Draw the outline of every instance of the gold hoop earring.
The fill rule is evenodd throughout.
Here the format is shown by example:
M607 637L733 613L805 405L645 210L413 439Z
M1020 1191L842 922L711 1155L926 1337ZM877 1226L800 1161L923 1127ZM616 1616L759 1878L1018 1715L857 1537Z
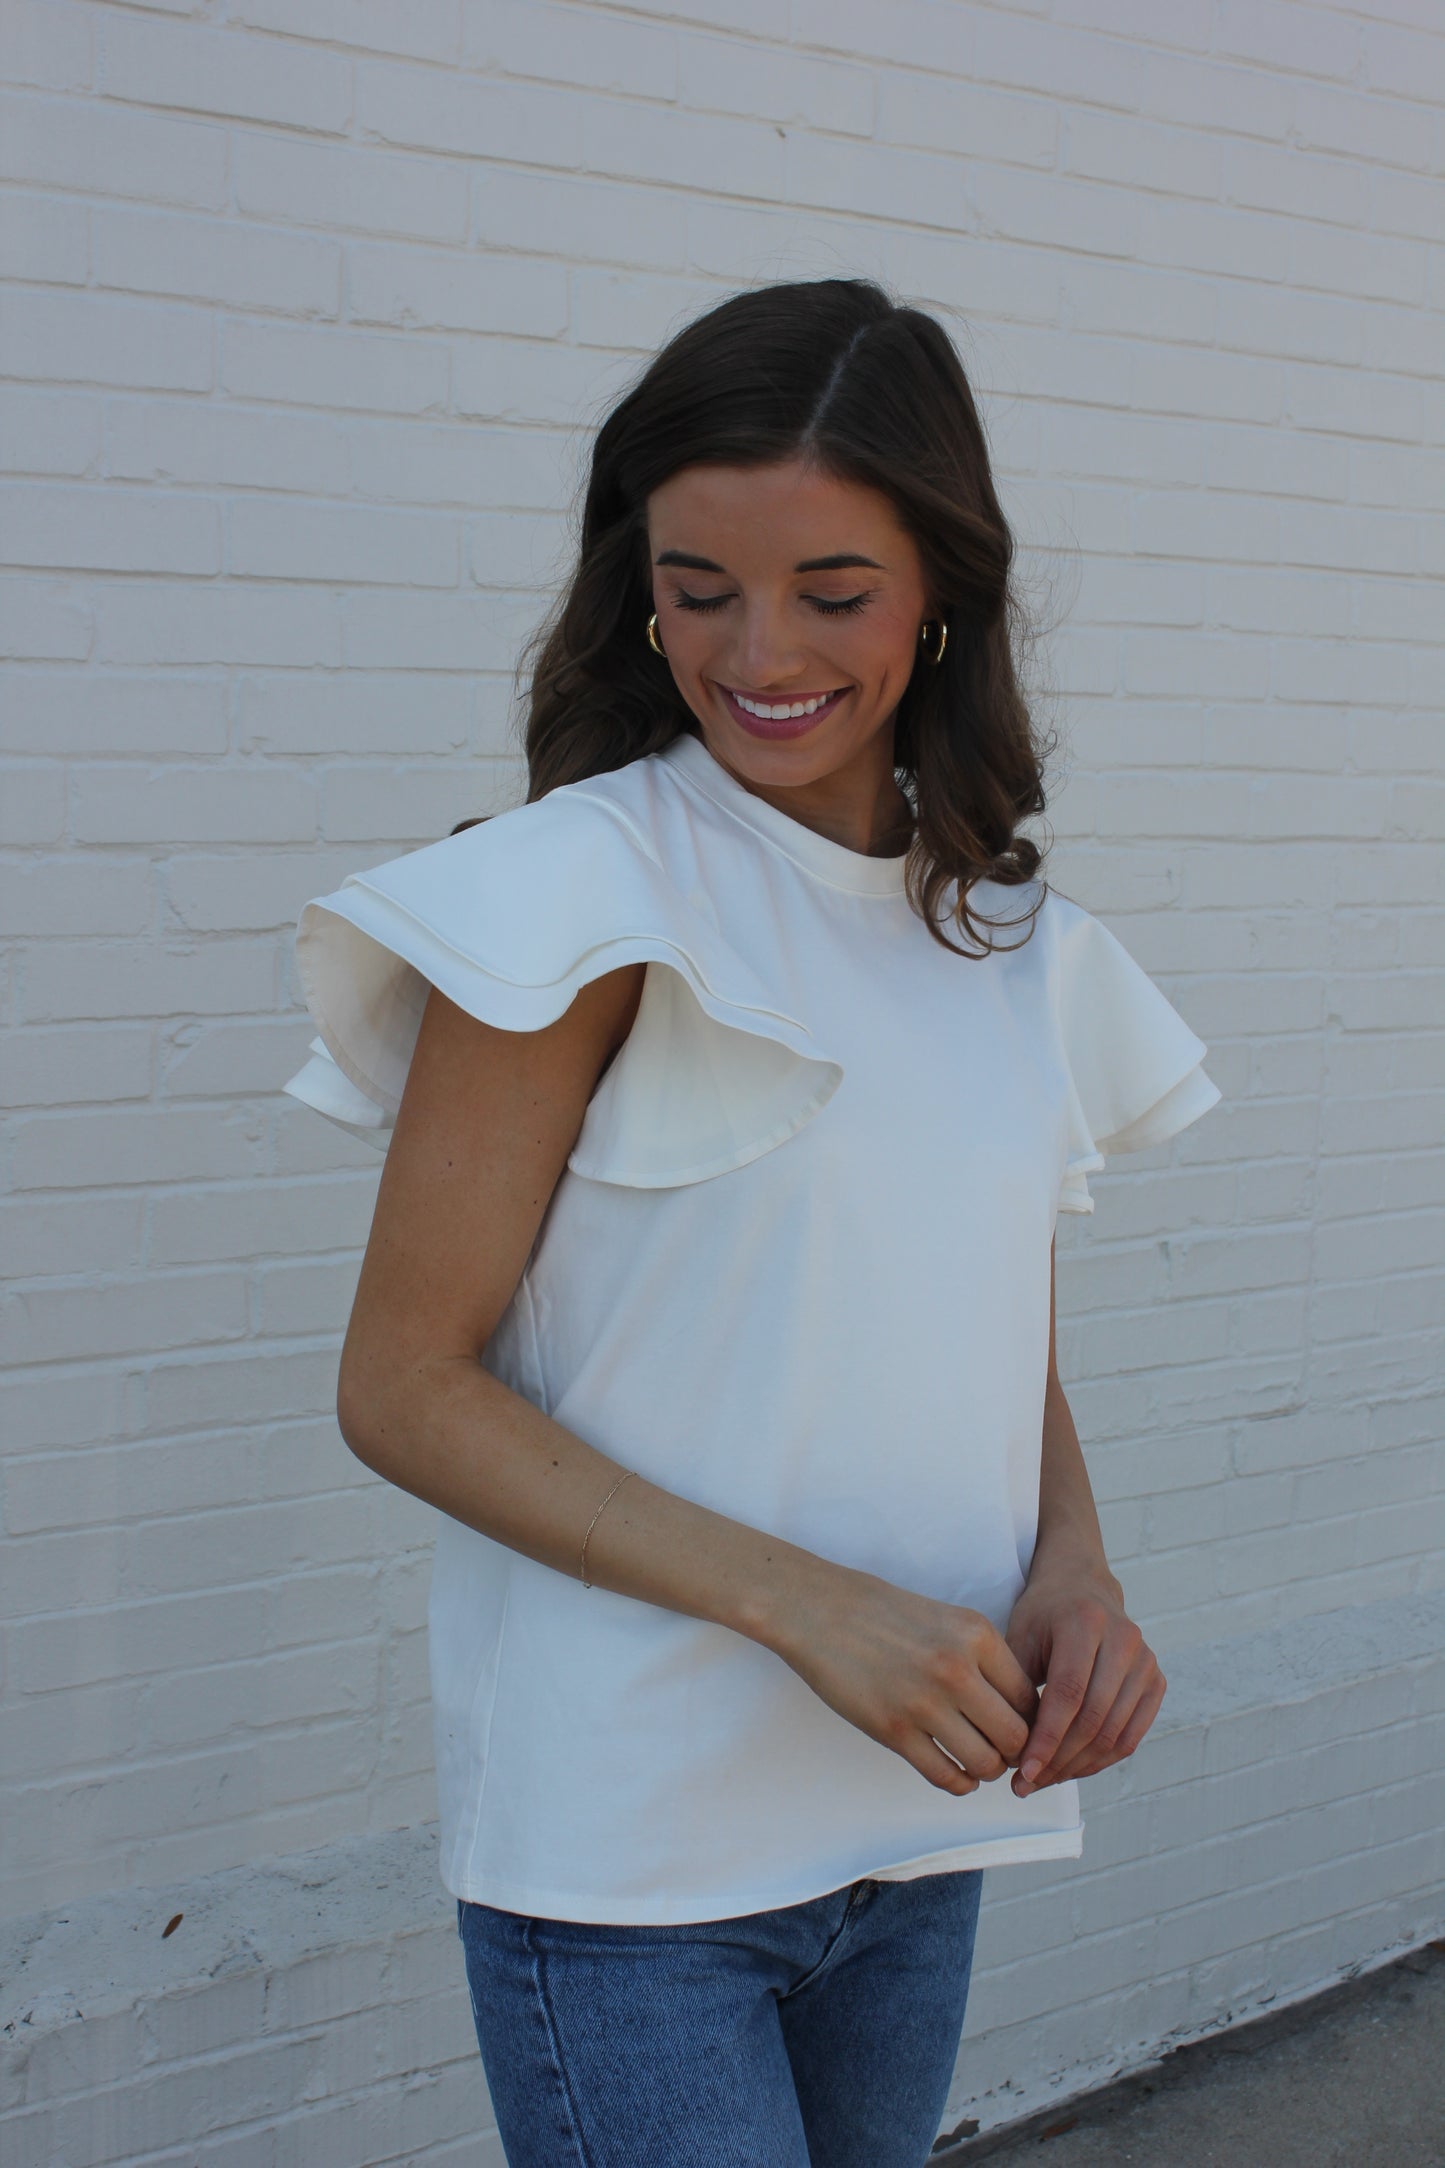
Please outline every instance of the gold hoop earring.
M659 640L657 634L657 616L655 612L648 619L646 627L646 636L649 644L658 655L665 657L666 652Z
M942 620L926 621L920 629L919 642L920 650L931 664L936 666L942 661L947 642L948 630L946 622ZM925 637L931 624L937 624L937 648L929 649Z

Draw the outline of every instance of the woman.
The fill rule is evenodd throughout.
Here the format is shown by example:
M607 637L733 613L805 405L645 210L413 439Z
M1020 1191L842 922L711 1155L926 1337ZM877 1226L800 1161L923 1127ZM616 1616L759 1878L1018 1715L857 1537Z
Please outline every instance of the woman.
M831 280L739 294L673 338L597 435L576 570L533 671L527 805L355 879L302 914L299 961L321 1040L296 1094L360 1128L396 1120L340 1369L340 1426L365 1464L440 1509L430 1622L444 1882L455 1896L479 2042L512 2168L918 2168L939 2127L964 2014L981 1868L1078 1853L1076 1783L1136 1750L1165 1687L1106 1562L1083 1459L1053 1358L1052 1237L1057 1210L1091 1210L1085 1177L1111 1151L1160 1142L1216 1101L1197 1039L1099 921L1045 886L1020 822L1044 806L1038 754L1012 663L1011 545L967 380L941 327L867 283Z

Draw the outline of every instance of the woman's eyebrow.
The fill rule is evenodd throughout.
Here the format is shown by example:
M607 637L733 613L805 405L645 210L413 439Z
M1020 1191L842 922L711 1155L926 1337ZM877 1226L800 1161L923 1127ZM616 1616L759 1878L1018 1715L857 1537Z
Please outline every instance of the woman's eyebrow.
M805 561L795 566L795 572L802 573L858 568L885 570L881 564L863 555L854 553L839 553Z
M886 569L876 561L857 553L837 553L832 555L803 561L794 567L796 574L854 568ZM723 574L726 568L702 556L676 550L665 550L654 561L659 566L669 566Z

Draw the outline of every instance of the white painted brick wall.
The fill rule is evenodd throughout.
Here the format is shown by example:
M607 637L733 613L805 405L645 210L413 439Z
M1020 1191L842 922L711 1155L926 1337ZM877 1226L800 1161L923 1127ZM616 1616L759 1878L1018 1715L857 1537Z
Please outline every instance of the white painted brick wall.
M421 1643L428 1516L357 1469L331 1423L335 1351L376 1178L372 1157L275 1095L304 1046L288 933L303 898L516 792L507 732L513 664L558 563L589 422L681 316L751 279L860 269L949 314L985 408L1032 595L1054 627L1037 664L1042 708L1064 731L1053 809L1058 884L1104 916L1208 1040L1225 1104L1175 1145L1104 1177L1094 1221L1061 1229L1061 1356L1129 1594L1170 1657L1438 1586L1445 875L1439 850L1445 462L1445 22L1420 0L1198 0L1161 10L1117 0L692 0L630 8L533 0L5 0L0 9L0 556L0 876L4 1255L0 1751L6 1911L21 1915L387 1832L432 1812ZM1395 1903L1431 1806L1403 1777L1373 1905ZM1324 1973L1359 1958L1325 1888L1303 1900ZM1135 1945L1129 1984L1147 1997L1164 1958ZM1199 1995L1228 1963L1198 1946Z

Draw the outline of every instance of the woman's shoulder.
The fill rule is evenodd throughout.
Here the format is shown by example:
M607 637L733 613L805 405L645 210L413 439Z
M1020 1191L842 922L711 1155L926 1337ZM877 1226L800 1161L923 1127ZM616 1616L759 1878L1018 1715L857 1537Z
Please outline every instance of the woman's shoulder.
M682 943L690 932L688 907L661 860L656 787L643 760L611 773L556 787L543 796L468 823L444 838L348 875L335 892L308 901L298 923L298 953L303 979L336 942L338 922L390 954L400 955L446 992L476 969L489 973L521 1028L531 1028L533 1010L557 1012L589 975L598 951L618 945ZM615 961L642 960L632 953Z
M669 772L659 755L642 756L620 767L556 786L539 798L522 801L461 823L451 834L354 877L373 882L379 873L391 878L406 870L419 876L501 860L521 871L529 861L541 870L574 853L593 860L599 854L622 863L640 858L656 866L661 862Z
M1092 922L1087 911L1057 890L1043 875L1015 882L1004 882L985 877L971 883L967 897L969 910L989 942L989 965L1032 979L1056 970L1061 946L1077 936L1081 926Z
M994 927L999 955L1016 957L1029 972L1046 971L1057 984L1122 964L1133 965L1127 949L1101 918L1042 874L1031 879L1007 884L982 879L970 892L970 905Z
M1133 949L1148 929L1116 931L1107 921L1073 897L1048 883L1039 917L1049 964L1065 1005L1072 1001L1136 1003L1162 999L1149 972L1137 959Z
M343 915L400 914L445 940L549 946L549 930L585 937L588 926L615 917L672 915L658 794L644 759L610 773L555 787L544 796L465 821L445 837L349 872L333 894L311 899L301 917L302 938L319 913L341 911Z
M649 978L638 1023L608 1075L573 1164L583 1171L647 1186L740 1163L820 1106L841 1076L763 967L734 947L685 861L667 776L653 758L561 787L413 852L348 877L337 891L311 900L301 912L295 951L301 985L327 1054L374 1110L375 1128L397 1109L429 985L479 1020L506 1030L537 1031L557 1020L582 988L610 971L637 964L667 967ZM342 1119L307 1089L294 1094Z
M1049 881L1040 881L1038 885L1043 893L1042 917L1052 941L1063 944L1087 944L1102 935L1112 942L1117 939L1097 914Z

